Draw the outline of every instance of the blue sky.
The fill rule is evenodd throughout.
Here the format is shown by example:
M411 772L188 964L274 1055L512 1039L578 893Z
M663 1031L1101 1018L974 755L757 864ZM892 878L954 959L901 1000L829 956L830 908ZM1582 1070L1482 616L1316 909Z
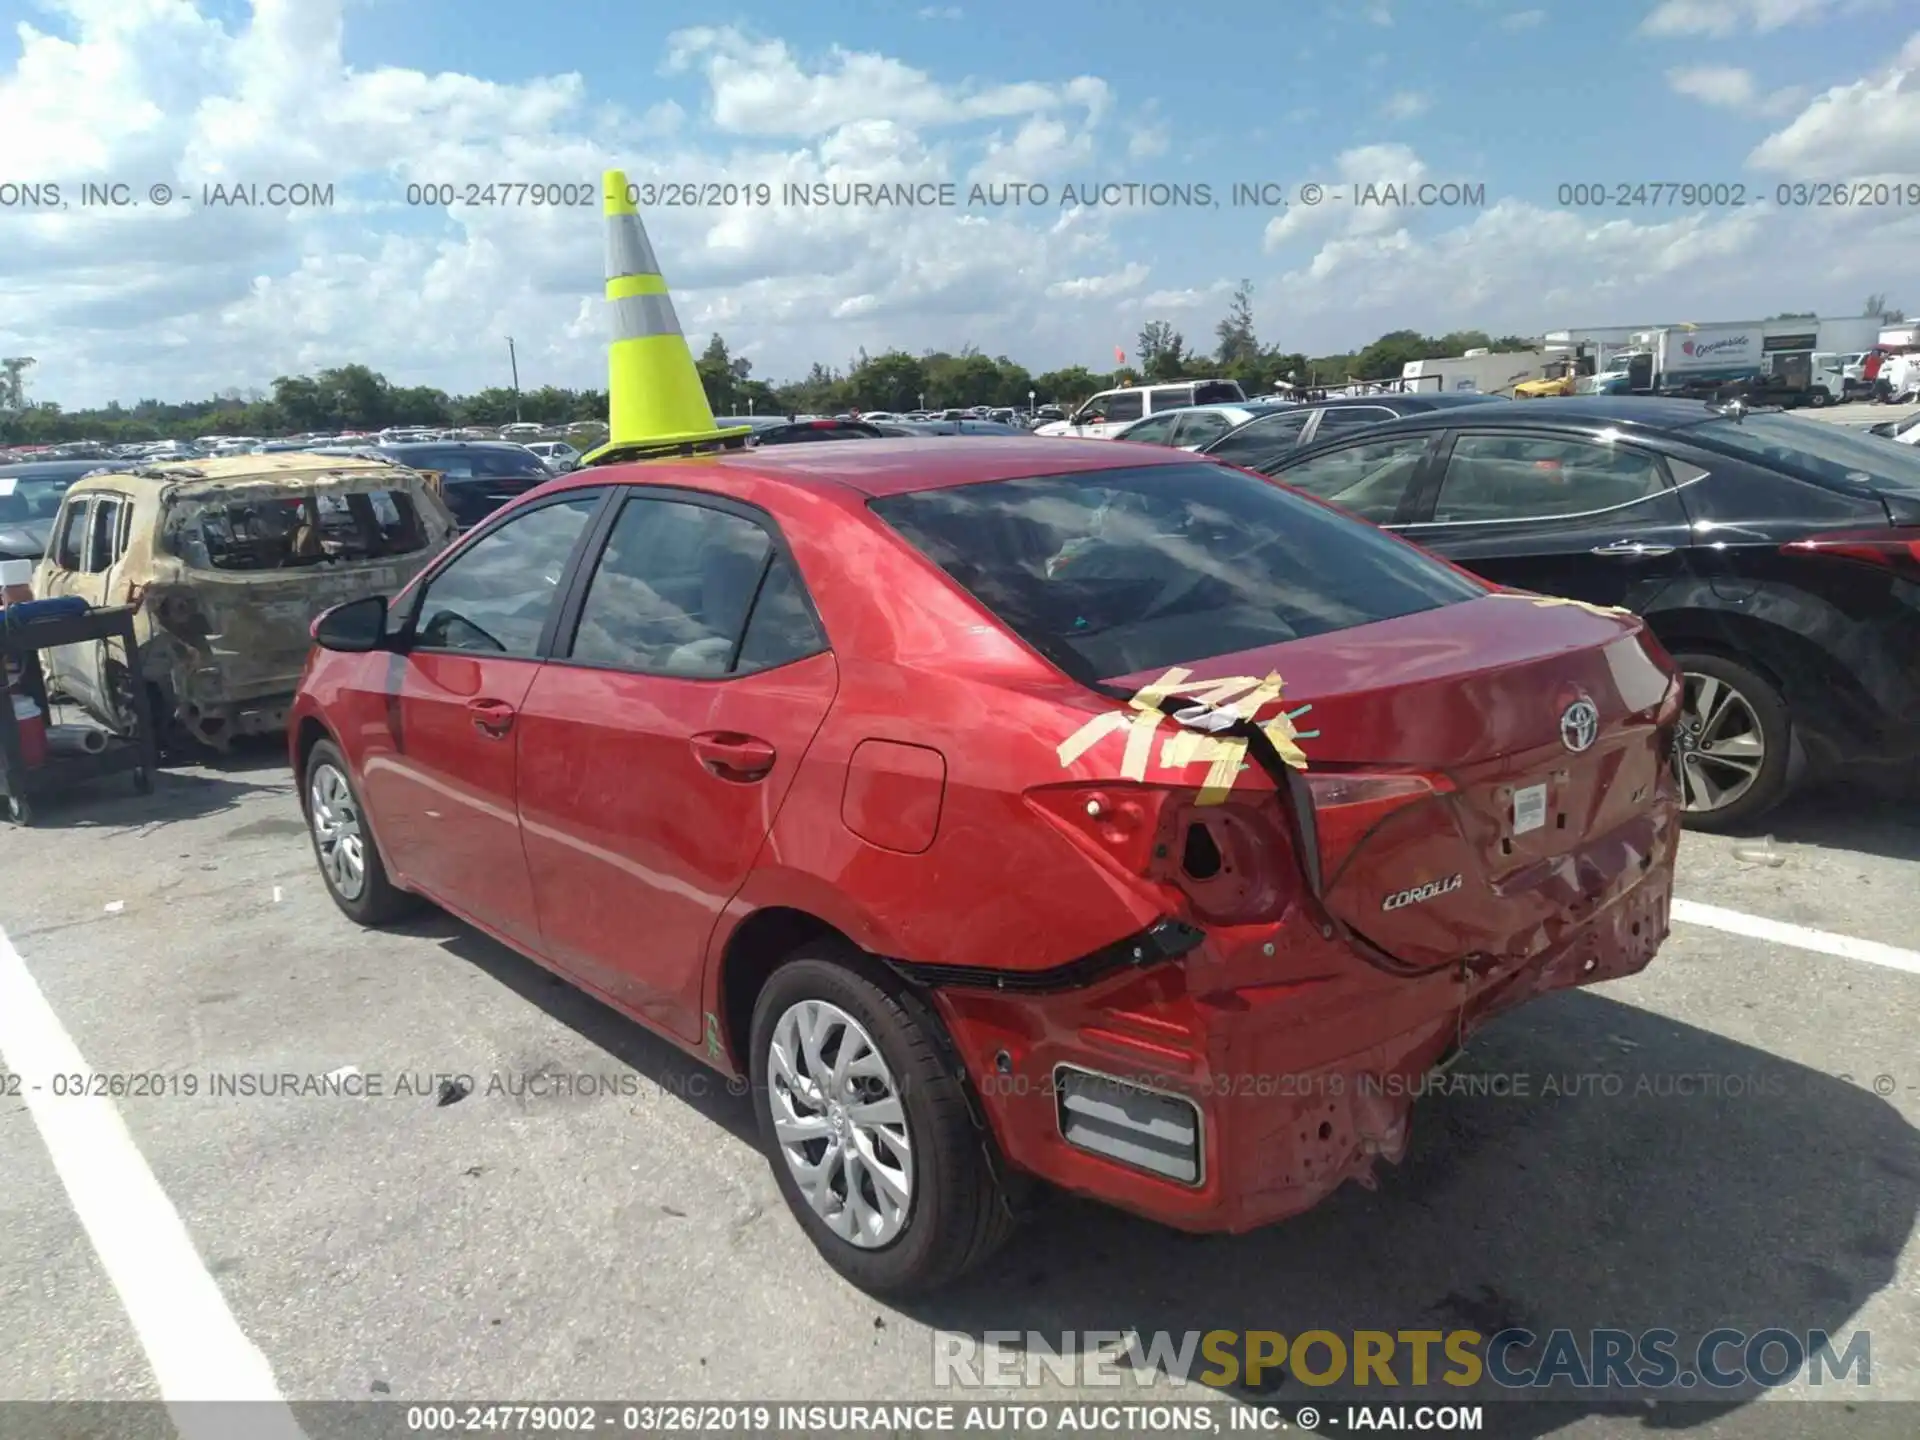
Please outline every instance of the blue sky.
M471 0L0 0L0 181L168 183L190 197L210 178L333 182L333 209L0 210L0 353L36 355L35 395L73 405L264 386L276 375L362 358L399 381L466 389L493 382L506 333L518 340L524 378L583 385L599 378L598 217L590 210L406 207L408 182L593 181L602 165L623 164L636 181L940 180L1048 183L1050 203L988 213L661 209L646 214L690 335L719 330L774 380L875 349L977 346L1033 366L1108 365L1148 319L1165 319L1204 344L1236 280L1251 278L1262 338L1317 354L1359 345L1390 327L1537 332L1568 325L1747 318L1789 308L1849 314L1873 291L1907 306L1920 204L1843 211L1773 205L1777 185L1829 180L1920 181L1920 14L1899 0L1630 0L1570 7L1483 0L1180 8L1132 3L731 5L568 3L538 8ZM1235 209L1224 201L1235 180L1328 186L1456 181L1484 186L1484 204L1447 209ZM1565 206L1560 184L1666 182L1746 185L1746 208ZM1219 207L1063 211L1061 185L1113 181L1208 183Z

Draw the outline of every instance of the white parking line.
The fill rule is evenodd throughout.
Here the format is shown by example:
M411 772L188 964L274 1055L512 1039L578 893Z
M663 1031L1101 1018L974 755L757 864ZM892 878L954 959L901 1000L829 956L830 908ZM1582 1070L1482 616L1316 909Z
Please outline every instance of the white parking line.
M1672 904L1671 915L1674 920L1783 945L1849 959L1920 976L1920 952L1677 898Z
M269 1403L248 1413L250 1433L305 1440L262 1352L243 1334L175 1209L149 1169L111 1098L53 1094L53 1076L90 1077L93 1073L6 935L0 928L0 1062L21 1080L22 1096L75 1210L151 1364L161 1395L181 1436L232 1432L231 1422L193 1402L239 1400Z

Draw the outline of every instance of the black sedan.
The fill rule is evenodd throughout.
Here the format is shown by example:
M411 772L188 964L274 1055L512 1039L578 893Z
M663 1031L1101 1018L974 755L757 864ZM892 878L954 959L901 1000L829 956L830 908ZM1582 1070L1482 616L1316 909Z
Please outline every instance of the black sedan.
M514 443L477 441L435 442L382 443L368 448L408 468L439 473L443 496L460 529L469 529L508 501L554 477L541 458L523 446Z
M1855 770L1900 783L1920 770L1920 451L1782 413L1677 400L1595 396L1441 410L1387 422L1259 465L1258 470L1389 528L1499 585L1631 609L1644 616L1686 675L1686 712L1675 756L1690 826L1708 830L1746 826L1808 776Z
M1258 468L1287 454L1352 431L1412 415L1467 406L1513 403L1505 397L1474 393L1438 392L1434 393L1393 393L1337 398L1278 406L1270 413L1259 415L1203 446L1198 451L1247 468Z
M51 526L65 492L78 478L95 472L128 469L128 465L93 459L67 459L0 466L0 559L39 560L49 544Z

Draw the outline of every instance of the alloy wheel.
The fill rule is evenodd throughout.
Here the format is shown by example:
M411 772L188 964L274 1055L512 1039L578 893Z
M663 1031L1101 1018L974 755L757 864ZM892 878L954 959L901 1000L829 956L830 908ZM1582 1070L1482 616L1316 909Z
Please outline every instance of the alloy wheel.
M1690 671L1684 675L1684 698L1673 760L1685 811L1695 813L1719 811L1739 801L1757 783L1767 757L1766 739L1757 711L1745 695L1719 678Z
M310 780L309 799L310 823L321 866L330 885L345 901L357 900L366 884L365 836L359 810L345 776L331 764L317 766Z
M803 1000L787 1008L773 1027L767 1060L768 1098L780 1152L805 1201L835 1235L857 1247L871 1250L892 1242L907 1225L913 1196L914 1165L901 1091L881 1053L861 1024L840 1007L822 1000Z

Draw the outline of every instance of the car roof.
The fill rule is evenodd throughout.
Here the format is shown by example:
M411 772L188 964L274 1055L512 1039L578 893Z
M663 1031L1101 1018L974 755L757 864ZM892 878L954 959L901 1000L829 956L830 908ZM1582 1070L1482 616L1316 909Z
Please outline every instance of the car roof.
M496 450L525 451L528 447L518 442L497 440L451 440L441 441L426 440L418 441L372 442L371 447L386 452L416 453L429 450L442 451L450 449L463 450Z
M1718 417L1703 401L1639 396L1594 396L1553 397L1507 402L1487 417L1503 424L1585 425L1589 424L1626 425L1659 430L1686 428ZM1368 429L1412 429L1456 423L1457 417L1441 412L1450 406L1405 415ZM1342 439L1361 432L1344 431Z
M349 456L326 456L305 452L259 455L246 454L200 460L167 461L113 471L76 482L75 491L103 488L155 487L179 483L266 481L286 484L304 475L340 475L360 471L412 474L389 461Z
M792 445L660 459L577 471L550 485L553 490L618 481L631 484L724 483L726 478L755 479L817 491L849 489L871 498L980 483L1156 465L1211 464L1185 451L1117 445L1107 441L992 435L875 438L855 444Z

